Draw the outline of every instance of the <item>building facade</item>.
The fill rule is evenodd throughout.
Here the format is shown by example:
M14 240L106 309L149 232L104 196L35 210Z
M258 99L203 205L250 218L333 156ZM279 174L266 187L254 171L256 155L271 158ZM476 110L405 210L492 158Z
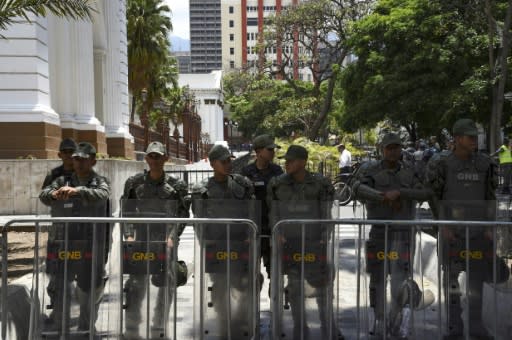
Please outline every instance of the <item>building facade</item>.
M221 141L225 140L224 135L224 103L222 83L222 71L218 70L207 74L179 74L178 82L180 87L188 87L189 92L194 96L195 102L194 106L201 120L201 132L205 139L203 144L212 144L216 141ZM186 126L181 125L177 127L183 137L187 134Z
M172 52L171 54L176 58L178 65L178 69L179 73L191 73L191 55L189 51L184 52L180 51L181 52Z
M222 68L222 51L221 12L221 0L189 0L190 30L191 62L191 69L192 73L208 73L214 70L218 70Z
M260 71L273 65L285 65L285 69L291 78L312 81L311 71L300 64L301 56L308 52L300 45L298 36L293 43L262 47L264 42L264 34L266 18L277 15L288 8L299 4L300 0L222 0L222 69L227 72L234 70L246 70L254 72ZM298 32L288 32L291 41L293 35Z
M67 20L50 15L46 18L33 17L30 23L21 21L1 33L7 39L0 39L0 126L0 158L17 158L31 156L38 158L56 158L61 138L71 137L78 141L87 141L95 145L99 153L122 157L133 158L133 138L129 132L129 108L126 21L125 0L97 0L92 22Z

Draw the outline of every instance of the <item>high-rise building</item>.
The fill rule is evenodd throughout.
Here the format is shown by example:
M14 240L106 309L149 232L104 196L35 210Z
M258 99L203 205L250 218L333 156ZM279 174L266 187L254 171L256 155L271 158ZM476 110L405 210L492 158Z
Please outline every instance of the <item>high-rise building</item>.
M296 38L294 42L264 46L264 34L266 18L279 13L290 7L298 4L302 0L222 0L222 66L225 71L241 69L257 71L272 66L283 65L289 75L294 79L311 80L311 73L308 69L301 67L300 61L301 54L306 53ZM299 33L291 31L286 33L291 37ZM287 39L291 41L295 39Z
M190 12L190 30L191 52L191 69L192 73L208 73L214 70L218 70L222 69L222 47L221 16L221 0L190 0L189 6Z
M176 58L178 65L178 72L181 73L191 73L191 56L189 51L181 51L177 52L172 52L171 54Z

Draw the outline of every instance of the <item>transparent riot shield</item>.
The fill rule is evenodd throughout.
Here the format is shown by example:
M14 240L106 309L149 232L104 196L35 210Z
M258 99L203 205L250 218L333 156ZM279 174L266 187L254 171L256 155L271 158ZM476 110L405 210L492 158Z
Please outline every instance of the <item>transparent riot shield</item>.
M426 312L426 308L434 302L435 298L433 291L437 281L436 275L425 277L425 269L430 263L430 273L436 274L436 242L432 237L427 241L428 235L423 233L412 221L403 221L407 224L399 224L392 221L381 222L363 226L369 232L361 244L361 252L364 256L363 269L360 273L361 277L361 289L366 300L366 315L363 316L364 334L379 338L386 336L401 338L427 338L436 334L435 326L437 318L437 313Z
M262 281L259 262L259 246L258 233L250 224L225 222L218 224L211 223L198 225L196 229L195 266L195 275L194 286L196 306L194 314L195 332L195 339L259 339L259 292ZM232 219L250 219L258 225L261 214L259 201L249 200L194 200L193 205L194 217Z
M89 202L78 198L64 201L55 201L51 208L52 217L83 218L83 221L68 221L56 222L46 226L36 224L36 255L34 261L34 274L32 292L33 303L30 318L30 339L64 339L78 337L89 339L116 336L118 328L110 309L116 302L115 297L106 304L101 303L108 283L109 283L106 265L111 244L111 231L110 224L87 221L87 217L107 217L109 213L108 201Z
M340 300L345 302L341 308L341 324L346 338L380 339L387 338L405 338L424 339L432 337L437 338L439 334L438 310L434 304L438 299L437 289L438 285L437 236L431 224L411 219L398 221L392 220L366 220L346 222L340 219L339 244L339 271L343 273L340 277L340 284L338 294ZM352 230L352 235L348 234L347 230Z
M176 339L177 284L182 280L180 276L182 272L181 268L184 264L178 262L177 253L178 239L185 225L160 222L155 223L122 223L121 234L122 240L121 244L123 281L124 308L123 317L123 334L126 338L159 339ZM121 201L121 217L173 218L179 215L179 202L174 200L156 199L128 199Z
M509 279L510 273L504 258L498 256L497 247L499 240L495 223L497 215L497 201L442 201L439 205L439 215L441 220L459 221L462 223L443 225L439 226L439 255L441 266L442 283L440 287L443 305L441 319L443 326L443 333L450 335L463 335L468 339L472 337L487 337L492 335L499 339L509 337L512 324L508 318L500 318L495 316L503 315L510 305L506 297L503 283ZM465 221L481 221L480 225L472 225Z
M271 207L271 220L273 227L273 260L272 268L273 334L274 338L301 339L337 339L340 334L337 316L338 301L334 287L337 283L337 252L334 246L336 242L335 227L332 223L320 222L319 220L333 218L333 202L307 201L282 202L274 201ZM279 220L296 219L306 221L302 222L279 224Z

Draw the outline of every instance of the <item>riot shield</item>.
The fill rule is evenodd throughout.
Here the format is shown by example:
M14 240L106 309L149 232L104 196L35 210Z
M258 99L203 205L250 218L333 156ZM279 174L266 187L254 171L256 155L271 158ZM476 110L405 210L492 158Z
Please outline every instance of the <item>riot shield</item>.
M430 327L426 333L426 326L435 324L437 315L433 313L425 313L425 308L432 304L435 298L432 291L433 285L438 280L435 276L429 279L425 277L425 267L427 262L435 266L432 258L425 259L423 255L427 247L427 252L431 257L435 255L435 240L431 239L431 243L425 242L425 237L412 221L404 225L400 225L387 221L382 223L365 226L369 232L362 245L365 258L362 283L363 291L367 294L367 313L365 317L368 321L366 333L378 338L385 336L404 338L428 338L434 327ZM434 267L431 272L436 272Z
M497 215L497 201L443 201L439 203L439 219L446 220L461 221L455 225L442 225L439 229L439 255L442 271L441 294L444 308L442 309L443 333L451 335L464 335L468 337L484 337L492 335L498 338L506 338L510 336L509 331L511 324L508 318L497 318L507 307L504 299L500 299L503 293L499 285L508 280L510 273L504 259L497 254L497 245L500 241L495 222ZM476 226L463 222L468 221L481 221L485 223Z
M335 227L332 223L320 222L319 220L333 218L333 202L307 201L295 201L287 202L273 201L271 207L271 220L274 227L273 232L273 261L272 268L273 334L274 338L307 339L337 339L339 335L338 321L336 317L337 299L336 292L333 288L337 283L337 254L334 246L336 242ZM287 219L309 220L309 223L282 223L275 226L278 222Z
M437 308L427 308L437 301L438 272L437 251L437 239L431 235L433 227L429 224L419 225L423 222L412 220L399 221L389 220L380 220L370 223L364 220L359 223L345 224L341 219L339 249L340 249L339 270L346 274L340 277L339 298L346 303L342 306L342 324L346 338L367 338L372 339L395 338L406 338L423 339L438 336L439 332Z
M258 233L250 224L224 222L219 224L211 223L201 224L196 227L195 268L195 275L194 286L196 306L194 314L195 332L195 339L257 339L259 328L259 292L261 284L259 258L259 246ZM250 219L258 225L261 214L259 201L251 200L194 200L193 205L194 217L232 219Z
M151 223L121 223L121 243L124 305L123 322L123 335L128 338L156 339L176 339L176 295L178 268L177 249L180 231L185 226L163 222ZM127 199L121 201L121 217L173 218L178 216L178 201L161 199Z
M107 305L101 303L105 291L109 290L107 276L108 269L106 265L111 244L111 229L109 223L91 223L86 217L105 217L109 215L108 201L91 202L79 199L71 199L64 201L55 201L51 208L52 217L84 218L79 222L55 222L46 227L37 225L36 250L32 295L34 302L31 312L29 338L37 339L41 338L48 339L71 338L75 336L90 338L117 335L118 327L109 310L116 302L115 298L109 300Z

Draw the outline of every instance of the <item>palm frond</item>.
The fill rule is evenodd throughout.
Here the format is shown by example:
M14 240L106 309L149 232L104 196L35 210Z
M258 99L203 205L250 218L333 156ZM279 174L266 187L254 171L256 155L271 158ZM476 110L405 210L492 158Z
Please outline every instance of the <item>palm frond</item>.
M59 17L64 17L76 20L80 19L91 20L93 11L95 13L94 0L0 0L0 29L5 30L10 25L14 24L20 18L27 21L30 21L29 14L33 14L37 16L46 16L51 13Z

